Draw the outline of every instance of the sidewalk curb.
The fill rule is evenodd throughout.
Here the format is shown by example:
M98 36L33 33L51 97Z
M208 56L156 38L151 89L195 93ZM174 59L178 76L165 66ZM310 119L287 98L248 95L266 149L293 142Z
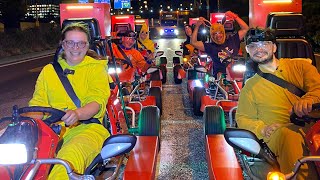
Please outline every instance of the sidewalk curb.
M18 55L2 58L0 60L0 65L3 65L11 63L18 62L23 60L30 59L46 55L55 53L55 49L51 49L53 50L48 50L37 52L25 54Z

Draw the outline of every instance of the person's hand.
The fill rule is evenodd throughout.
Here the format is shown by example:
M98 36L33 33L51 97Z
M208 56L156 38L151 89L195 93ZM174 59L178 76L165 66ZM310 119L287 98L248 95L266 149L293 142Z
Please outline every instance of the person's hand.
M261 132L264 137L270 138L271 135L278 129L283 125L276 123L274 124L272 124L264 127Z
M288 112L292 113L292 109L293 110L295 114L299 117L301 117L305 115L309 115L307 114L312 111L312 107L313 101L309 99L300 99L300 100L294 103L293 108Z
M227 16L235 20L238 18L238 15L230 11L226 11L228 12L225 12L225 16Z
M203 23L204 25L204 22L206 19L202 17L201 16L197 22L196 23L197 28L198 27L202 25Z
M76 111L74 110L67 110L65 115L61 118L62 122L63 120L67 126L71 126L78 122L79 121L79 117Z

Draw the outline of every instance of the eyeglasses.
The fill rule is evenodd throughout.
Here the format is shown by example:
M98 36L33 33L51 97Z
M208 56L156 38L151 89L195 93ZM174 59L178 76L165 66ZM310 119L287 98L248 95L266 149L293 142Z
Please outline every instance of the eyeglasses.
M246 46L246 48L250 51L255 50L257 48L267 48L271 47L271 46L273 42L271 41L261 41L257 42L253 42Z
M125 37L129 40L131 40L135 41L137 39L134 37Z
M82 48L80 49L87 47L85 46L89 44L90 43L83 41L75 42L71 40L64 40L63 42L66 47L70 48L74 48L76 45L78 48Z
M135 32L131 32L127 34L127 38L128 37L136 38L136 33Z

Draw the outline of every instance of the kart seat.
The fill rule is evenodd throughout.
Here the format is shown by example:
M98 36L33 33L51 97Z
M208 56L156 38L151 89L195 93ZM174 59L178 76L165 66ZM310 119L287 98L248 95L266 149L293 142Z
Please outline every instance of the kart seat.
M266 27L274 30L276 35L277 47L276 58L309 58L312 60L312 64L315 65L315 58L311 46L305 38L305 23L302 14L296 13L270 13L267 18Z
M89 48L94 51L100 56L106 57L105 56L107 55L102 41L101 40L101 34L99 26L99 22L94 18L70 18L72 19L67 19L63 21L62 26L62 28L71 23L77 22L86 24L89 30L90 37L91 39L90 46Z

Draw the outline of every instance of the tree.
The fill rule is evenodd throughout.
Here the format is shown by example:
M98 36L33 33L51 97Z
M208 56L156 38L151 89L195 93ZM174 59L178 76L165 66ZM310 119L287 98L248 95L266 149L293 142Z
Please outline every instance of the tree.
M1 7L2 16L4 27L4 31L7 33L14 32L18 30L20 30L20 19L23 18L26 11L26 5L24 0L2 0Z

